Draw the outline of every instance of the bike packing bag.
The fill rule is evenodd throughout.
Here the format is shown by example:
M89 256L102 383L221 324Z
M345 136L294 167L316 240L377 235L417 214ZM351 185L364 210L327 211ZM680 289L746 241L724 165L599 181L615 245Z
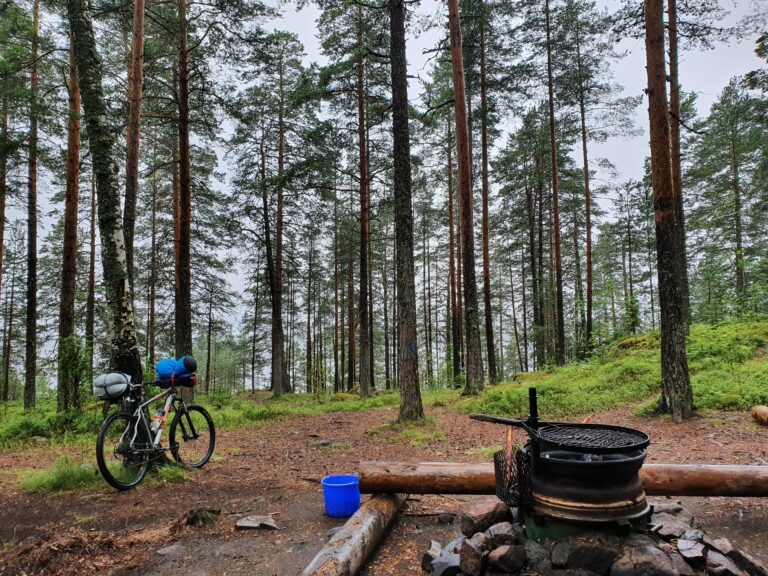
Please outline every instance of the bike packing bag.
M184 376L176 377L169 379L157 379L153 384L162 389L168 389L174 386L179 386L189 388L193 387L196 382L196 374L192 373Z
M95 396L102 400L111 400L116 399L122 396L128 388L130 381L130 375L122 373L110 373L104 374L97 377L93 384L93 391Z

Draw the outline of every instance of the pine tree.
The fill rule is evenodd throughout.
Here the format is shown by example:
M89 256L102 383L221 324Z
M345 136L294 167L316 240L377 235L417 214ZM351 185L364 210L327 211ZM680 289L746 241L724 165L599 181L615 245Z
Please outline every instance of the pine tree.
M661 309L662 349L662 380L663 398L675 421L681 421L691 416L693 407L686 352L686 326L683 297L677 272L675 249L679 248L675 238L675 209L669 145L669 123L665 82L664 39L662 0L645 0L646 44L650 128L651 132L651 155L656 223L656 238L659 288Z

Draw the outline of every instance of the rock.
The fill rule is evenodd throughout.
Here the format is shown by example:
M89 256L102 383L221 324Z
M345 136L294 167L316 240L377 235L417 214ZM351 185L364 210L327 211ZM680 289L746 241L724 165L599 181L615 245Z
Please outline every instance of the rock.
M705 548L703 544L693 540L679 539L677 543L677 549L682 558L690 565L695 568L701 568L705 562Z
M501 522L490 527L485 532L488 542L488 548L491 549L499 547L499 546L519 544L520 542L518 533L510 522Z
M679 576L678 572L675 568L669 556L665 552L655 547L647 546L629 548L622 557L617 560L612 566L610 570L610 576Z
M548 572L547 576L596 576L596 573L589 570L579 569L556 569Z
M169 558L174 558L182 556L186 550L182 545L178 544L172 544L174 545L167 546L156 551L157 555Z
M431 571L433 561L442 553L442 548L440 544L432 539L429 550L425 551L422 556L421 562L421 566L424 571Z
M700 542L704 542L704 533L700 530L695 530L691 529L684 532L680 537L680 539L685 540Z
M242 518L236 523L235 528L239 530L250 529L269 529L276 530L280 529L273 518L270 516L247 516Z
M525 564L526 560L526 556L525 547L520 545L503 545L492 551L488 556L488 561L490 566L504 573L517 573L521 571Z
M553 549L551 555L551 561L553 566L559 568L565 568L568 564L568 558L573 550L573 546L572 542L568 540L563 540L565 541L558 542Z
M496 498L487 498L475 502L466 510L460 516L460 520L461 530L465 535L470 536L478 532L483 532L493 525L505 520L509 509L505 504Z
M459 565L461 572L467 576L479 576L482 574L487 554L486 543L486 539L484 533L477 533L472 538L466 539L462 542L460 554L460 560Z
M706 558L706 572L711 576L738 576L741 574L741 570L737 567L735 563L717 551L710 550Z
M622 556L612 565L611 569L610 576L635 576L636 572L630 553L627 552Z
M454 521L454 515L447 513L440 513L438 516L438 522L442 524L452 524Z
M768 576L768 570L765 566L743 551L736 549L732 549L726 556L730 559L740 568L752 576Z
M533 540L528 540L524 542L524 547L526 554L526 566L528 567L529 571L540 574L544 574L551 570L551 564L549 560L549 555L546 549L540 544Z
M221 510L206 509L200 508L196 508L187 513L183 522L188 526L206 526L215 523L221 514Z
M646 546L657 546L657 541L651 537L644 534L632 534L624 540L624 544L630 547L634 547L638 548Z
M682 576L695 576L695 572L688 564L679 553L675 552L668 552L668 555L671 560L674 567L678 572Z
M459 553L461 546L462 542L467 538L462 534L457 537L457 538L450 542L444 547L444 551L452 553Z
M618 553L616 548L603 545L597 542L585 540L575 542L571 551L567 558L567 567L570 569L585 569L603 575L608 575L614 562L617 560Z
M460 572L460 558L458 554L452 553L447 553L444 552L434 560L431 565L431 576L457 576Z
M716 551L726 556L734 549L732 545L728 539L724 538L719 538L712 541L710 547Z
M691 528L690 523L686 522L671 514L667 513L658 513L651 516L651 523L659 526L658 535L667 540L680 537Z
M674 503L653 505L653 510L654 514L659 513L667 513L672 515L691 526L693 525L694 518L693 514L684 508L682 506L679 502Z

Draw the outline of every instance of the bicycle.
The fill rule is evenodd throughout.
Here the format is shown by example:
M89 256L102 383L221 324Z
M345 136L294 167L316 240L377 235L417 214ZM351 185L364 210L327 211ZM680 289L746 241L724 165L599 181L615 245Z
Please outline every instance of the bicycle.
M202 468L209 460L215 447L215 429L211 415L200 405L186 404L176 387L191 388L195 382L195 373L183 378L137 384L130 383L127 375L114 373L100 377L94 385L94 391L100 398L118 404L118 411L111 414L104 421L97 437L96 450L98 469L108 484L120 491L134 488L144 479L152 463L165 457L169 451L177 463L194 468ZM165 387L161 393L147 400L143 399L144 387L150 385ZM163 447L161 441L167 419L172 409L174 413L170 426L168 447ZM164 408L148 421L148 406L164 398ZM112 377L113 383L103 385L103 396L98 393L98 380Z

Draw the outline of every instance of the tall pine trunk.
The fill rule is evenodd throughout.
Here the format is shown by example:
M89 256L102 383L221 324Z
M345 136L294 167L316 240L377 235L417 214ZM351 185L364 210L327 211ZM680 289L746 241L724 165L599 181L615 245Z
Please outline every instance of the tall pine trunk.
M276 268L272 245L268 192L265 143L263 141L260 146L260 171L262 199L262 209L264 237L267 265L267 272L270 295L272 315L271 330L271 379L273 396L278 397L290 391L283 386L287 378L284 372L288 370L285 357L284 334L282 321L278 314L280 310L276 303L277 298L276 291Z
M178 0L179 41L178 50L178 119L179 153L178 258L176 262L176 273L179 290L175 300L175 352L177 357L192 353L191 276L191 185L190 162L189 86L189 65L187 0Z
M334 373L334 392L337 393L341 391L341 383L342 377L340 373L339 360L339 289L338 234L338 199L334 194L334 226L333 249L334 275L334 330L333 351ZM385 301L385 321L386 319L386 282L384 295ZM389 367L387 362L387 381L389 376Z
M405 27L405 0L389 0L390 30L390 49L392 92L395 223L397 287L397 304L398 360L400 380L400 405L399 420L404 421L422 419L424 414L419 385L415 282L413 251L414 246L408 113L407 73Z
M449 275L451 339L452 359L452 375L454 382L461 372L459 325L457 294L455 251L454 200L452 148L453 142L449 118L448 125L447 152L447 169L449 244Z
M359 253L360 257L359 292L359 304L358 308L360 349L359 358L359 373L360 393L361 397L368 397L371 391L370 370L371 347L369 325L369 305L368 301L369 291L368 285L369 279L369 272L368 245L370 241L370 221L367 144L366 114L363 37L363 24L362 7L358 6L358 23L357 38L359 54L356 66L356 89L358 120L359 184L360 188L360 242Z
M306 301L306 374L306 392L311 393L315 391L313 387L314 380L313 375L313 354L312 347L313 343L312 336L312 297L313 263L313 255L314 249L312 239L310 241L308 260L308 277Z
M125 193L123 222L126 247L126 257L128 274L132 287L134 286L134 235L138 189L140 141L140 127L142 100L144 49L144 0L134 0L134 5L132 26L131 61L128 80L129 86L129 109L126 139Z
M591 195L588 148L588 135L586 125L586 116L585 93L581 50L579 21L577 17L576 36L576 50L579 87L578 91L580 126L582 149L585 208L586 258L586 322L584 339L587 353L592 347L593 317L593 275L592 242Z
M142 382L142 369L136 336L130 283L127 274L125 248L121 216L114 134L107 123L108 111L102 85L103 67L101 59L98 54L87 0L68 0L67 5L70 24L74 39L83 109L98 192L98 215L102 249L103 276L107 294L107 307L108 327L111 339L109 355L111 369L129 374L134 382Z
M79 407L80 361L80 346L75 337L75 301L77 262L77 233L78 213L80 142L80 107L81 101L76 67L74 46L70 45L70 61L69 102L67 128L67 154L65 207L60 301L59 312L59 346L57 395L59 412Z
M152 179L150 248L150 266L148 284L149 293L148 298L147 352L148 360L148 366L152 369L154 368L156 355L155 342L156 291L157 279L157 196L158 192L156 171L153 170Z
M488 163L488 100L487 95L488 89L486 73L486 44L485 35L486 21L485 6L481 10L480 37L480 77L481 99L481 172L482 206L482 246L483 268L483 291L485 322L486 352L488 366L489 382L495 385L498 381L491 300L489 239L489 186Z
M1 118L0 119L0 293L2 289L4 266L5 217L6 211L8 189L7 185L8 169L8 146L9 134L8 105L7 98L3 96L0 111Z
M38 121L38 61L40 0L34 0L31 58L30 118L28 165L27 246L27 283L25 365L24 410L34 409L36 398L37 353L37 175Z
M737 305L740 312L744 311L746 305L747 295L746 275L745 274L742 223L741 193L740 170L740 164L738 156L737 133L734 129L731 135L731 142L729 143L731 160L730 164L733 198L734 232L735 238L735 270Z
M11 272L10 300L7 318L7 326L4 345L3 370L3 376L2 401L7 402L9 399L9 381L13 334L14 311L15 289L16 278L15 273L15 264Z
M88 360L87 367L88 368L87 379L89 382L93 380L93 366L95 342L94 334L95 326L95 297L96 253L96 224L97 220L96 197L96 180L93 176L91 179L91 205L89 222L90 226L89 235L89 261L86 306L85 337L86 352Z
M454 92L454 108L456 127L457 159L458 164L460 217L461 227L464 302L463 314L466 344L466 383L464 394L475 395L484 389L484 379L480 340L474 248L473 208L471 182L471 154L469 144L469 132L467 119L465 82L458 0L448 0L451 49L452 73Z
M676 247L675 254L686 325L686 331L690 322L690 307L689 282L687 264L687 253L681 160L681 139L680 135L681 107L679 73L677 0L667 0L668 10L669 59L670 63L669 79L670 85L669 104L670 126L670 145L672 168L672 181L674 197L675 221L675 233Z
M658 281L661 310L661 359L663 396L675 421L681 421L692 416L693 404L686 355L686 318L683 295L676 254L679 247L676 237L675 197L672 179L672 171L669 144L669 119L667 105L664 45L663 0L645 0L646 49L651 147L651 164L654 195Z
M388 390L392 388L391 377L390 359L389 308L389 301L387 261L387 245L385 241L383 248L382 284L383 292L383 306L384 328L384 349L385 371L385 389Z
M277 189L277 205L275 243L275 264L273 314L273 321L279 323L279 332L284 334L283 319L283 284L284 268L283 264L284 236L284 192L282 178L279 179ZM282 177L285 169L285 143L286 135L285 112L285 92L283 66L282 60L278 65L279 79L278 89L279 99L278 128L278 175ZM280 385L282 393L291 392L292 388L285 358L285 352L281 350L279 355L283 363L281 370L282 378Z
M356 368L355 370L356 352L356 342L355 338L356 324L354 309L354 260L353 253L350 249L347 265L347 315L348 327L347 336L348 340L347 367L347 391L351 392L355 384Z
M548 95L551 165L552 214L554 233L553 243L554 247L554 258L556 289L556 325L555 360L558 365L565 364L565 338L563 292L563 274L562 269L559 194L557 146L554 103L554 89L552 51L550 0L545 0L547 59Z
M211 374L212 334L213 320L213 289L211 288L209 296L207 319L206 344L206 359L205 372L204 389L206 394L208 394L210 390Z

